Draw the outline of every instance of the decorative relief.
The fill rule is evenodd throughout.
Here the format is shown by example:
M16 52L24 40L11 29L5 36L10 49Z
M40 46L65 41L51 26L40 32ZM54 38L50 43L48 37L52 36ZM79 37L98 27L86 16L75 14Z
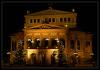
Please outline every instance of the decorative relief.
M54 36L58 35L62 36L66 35L64 33L60 33L54 32L48 33L44 32L46 33L35 33L31 34L33 33L27 34L27 36L34 36L47 35Z
M40 35L40 33L34 33L34 35Z
M49 33L42 33L42 35L49 35Z
M59 33L59 35L64 35L66 33Z
M57 35L57 33L50 33L51 36L53 36Z

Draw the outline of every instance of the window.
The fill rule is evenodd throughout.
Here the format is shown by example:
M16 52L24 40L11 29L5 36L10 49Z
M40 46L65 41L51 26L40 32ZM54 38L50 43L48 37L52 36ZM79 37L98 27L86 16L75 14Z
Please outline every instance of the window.
M68 18L68 22L70 22L70 18Z
M77 49L80 50L80 42L81 41L77 40Z
M70 48L73 49L74 49L74 40L70 40Z
M29 46L32 50L33 44L32 39L30 37L27 42L28 48Z
M32 19L30 19L30 23L32 23Z
M49 19L45 18L45 22L47 22L47 20Z
M48 18L45 18L45 23L49 23L48 20Z
M44 47L50 46L49 45L49 40L50 39L46 38L44 40Z
M35 47L40 47L40 39L36 38L35 41Z
M45 37L44 40L43 38L41 44L42 42L41 46L42 44L42 47L47 47L48 45L48 39L47 41Z
M40 19L37 19L38 24L40 21Z
M64 19L60 18L60 22L64 21L62 20Z
M52 22L55 22L55 18L52 18Z
M67 18L64 18L64 22L67 22Z
M36 23L36 19L34 19L34 23Z
M14 41L12 41L12 49L13 51L16 50L16 42Z
M55 39L51 39L51 45L52 47L57 46L57 41Z
M51 22L51 18L49 18L49 22Z

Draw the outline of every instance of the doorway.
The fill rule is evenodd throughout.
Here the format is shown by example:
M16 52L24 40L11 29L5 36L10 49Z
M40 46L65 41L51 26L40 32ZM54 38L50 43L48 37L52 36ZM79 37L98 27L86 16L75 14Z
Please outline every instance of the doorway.
M40 51L38 55L39 59L39 64L42 65L40 64L45 64L46 62L46 55L45 51L41 50L43 51Z
M33 53L31 55L31 64L36 64L36 55L37 54Z
M57 51L54 51L51 56L51 64L58 64L58 58Z

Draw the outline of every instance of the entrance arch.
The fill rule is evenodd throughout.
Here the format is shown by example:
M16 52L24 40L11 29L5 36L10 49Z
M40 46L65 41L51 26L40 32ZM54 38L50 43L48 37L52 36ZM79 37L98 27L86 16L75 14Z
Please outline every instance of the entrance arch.
M31 55L31 64L36 64L36 55L37 54L33 53Z
M45 64L46 62L46 54L44 50L42 50L40 51L39 52L38 56L39 60L38 58L39 64Z
M51 56L51 64L57 64L58 62L58 56L57 51L54 51Z

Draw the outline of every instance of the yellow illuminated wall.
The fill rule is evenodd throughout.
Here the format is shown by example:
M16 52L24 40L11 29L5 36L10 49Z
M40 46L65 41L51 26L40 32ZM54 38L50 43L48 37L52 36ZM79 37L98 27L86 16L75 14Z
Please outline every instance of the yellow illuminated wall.
M32 52L33 53L37 54L38 52L38 50L36 49L27 49L27 58L30 59L31 57Z

